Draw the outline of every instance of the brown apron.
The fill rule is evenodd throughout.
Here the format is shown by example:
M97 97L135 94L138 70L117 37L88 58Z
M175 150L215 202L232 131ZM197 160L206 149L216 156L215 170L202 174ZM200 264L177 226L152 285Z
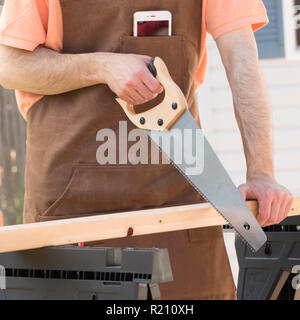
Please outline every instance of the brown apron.
M204 202L204 201L172 165L153 165L149 164L127 165L99 165L96 160L96 152L100 143L96 141L96 133L103 128L111 128L118 134L119 121L127 121L125 114L121 108L115 101L112 93L107 85L98 85L63 94L45 97L32 106L27 115L28 122L26 184L24 216L25 223L116 212ZM194 86L194 76L199 63L201 32L202 0L196 0L70 0L61 0L64 26L63 53L113 52L142 54L150 56L160 56L166 63L172 77L185 94L190 109L195 119L199 122ZM235 289L220 227L212 227L111 240L99 242L101 246L127 247L155 247L168 248L174 277L174 281L160 285L162 299L235 299ZM132 37L132 19L135 11L166 10L171 11L173 19L173 37ZM128 120L128 131L134 126Z

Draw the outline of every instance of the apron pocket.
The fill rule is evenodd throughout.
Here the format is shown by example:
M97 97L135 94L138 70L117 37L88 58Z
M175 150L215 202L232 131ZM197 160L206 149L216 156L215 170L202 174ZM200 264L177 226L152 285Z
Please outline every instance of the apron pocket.
M79 165L75 167L73 174L63 193L39 218L49 220L54 218L82 216L94 214L100 214L142 209L201 202L201 199L196 192L172 165L144 165Z
M172 78L183 91L184 87L184 76L187 69L186 46L186 41L184 36L178 35L172 36L163 36L145 37L123 36L120 39L120 49L121 53L128 53L152 56L150 57L157 56L163 59L167 66L170 74Z

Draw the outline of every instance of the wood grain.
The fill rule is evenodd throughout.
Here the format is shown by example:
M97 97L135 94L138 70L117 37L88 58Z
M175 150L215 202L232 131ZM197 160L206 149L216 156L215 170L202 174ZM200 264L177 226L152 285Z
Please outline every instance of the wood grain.
M291 272L292 271L284 270L281 274L277 283L270 298L270 300L277 300L280 294L282 289L288 278Z
M220 225L226 224L226 222L216 211L211 205L207 203L193 205L172 207L149 210L144 210L103 215L38 223L0 227L0 252L5 252L23 250L51 246L70 244L82 242L95 241L141 235L173 231ZM292 209L290 211L289 216L300 215L300 198L295 198ZM257 205L256 201L248 201L247 204L255 216L257 213Z

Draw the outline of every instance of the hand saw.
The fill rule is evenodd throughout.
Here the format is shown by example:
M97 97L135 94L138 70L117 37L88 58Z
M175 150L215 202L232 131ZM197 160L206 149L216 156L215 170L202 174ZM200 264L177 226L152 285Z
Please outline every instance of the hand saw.
M164 100L158 105L142 113L136 113L133 106L117 97L116 100L121 106L129 119L135 126L145 131L176 168L189 182L203 198L211 204L235 230L250 247L252 250L256 251L263 246L267 239L265 234L223 166L188 109L185 97L180 89L172 79L164 62L158 57L153 57L148 68L161 84L164 88L165 92ZM175 157L182 152L182 144L174 142L173 136L176 136L175 132L180 132L184 134L185 130L192 131L191 137L187 142L184 138L184 153L193 154L197 147L197 142L202 141L203 147L202 159L198 159L204 169L198 174L190 171L190 161L176 161ZM165 143L162 141L173 141L170 148L170 143Z

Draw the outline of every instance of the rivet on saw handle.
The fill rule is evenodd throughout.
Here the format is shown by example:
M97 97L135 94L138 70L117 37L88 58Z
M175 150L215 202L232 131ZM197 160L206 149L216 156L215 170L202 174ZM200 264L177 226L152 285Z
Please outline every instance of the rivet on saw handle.
M187 102L182 92L175 82L172 79L165 64L161 58L157 57L153 57L148 68L161 84L165 91L165 96L163 101L156 106L142 113L136 113L133 106L119 98L116 97L116 101L120 104L130 121L137 127L143 129L162 131L169 130L176 121L177 121L187 108Z

